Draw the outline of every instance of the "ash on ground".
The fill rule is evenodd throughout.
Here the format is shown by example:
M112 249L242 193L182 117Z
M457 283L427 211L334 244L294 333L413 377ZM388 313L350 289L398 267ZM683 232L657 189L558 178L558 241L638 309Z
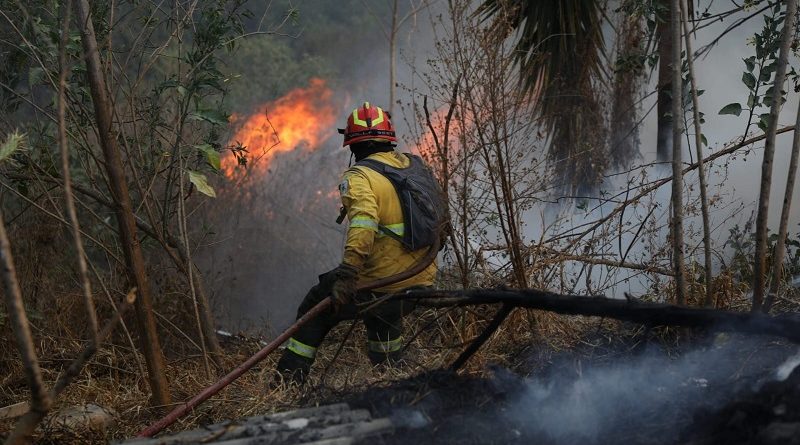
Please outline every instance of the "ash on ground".
M600 339L587 343L586 347L557 353L543 349L529 349L512 369L492 368L489 377L472 377L441 371L429 373L385 387L332 398L349 402L352 406L369 408L375 416L390 416L398 427L397 433L382 439L387 444L493 444L522 443L555 444L600 444L617 443L640 444L800 444L800 367L783 381L778 380L778 370L790 366L798 351L797 346L774 338L717 334L693 343L692 349L666 349L662 343L646 342L628 343L624 340Z

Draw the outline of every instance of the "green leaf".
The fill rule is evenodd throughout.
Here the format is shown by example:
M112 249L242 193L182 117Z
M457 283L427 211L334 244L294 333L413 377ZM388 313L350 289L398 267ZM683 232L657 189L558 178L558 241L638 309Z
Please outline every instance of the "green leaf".
M0 164L6 160L16 151L22 148L24 141L24 135L17 132L12 132L7 138L5 142L0 145Z
M753 108L755 104L755 95L751 93L750 93L748 97L748 101L747 102L748 108Z
M29 89L40 82L44 76L44 72L42 68L38 66L34 66L30 68L28 75L28 83Z
M770 119L770 114L768 113L764 113L759 116L759 121L757 125L762 131L766 132L769 125Z
M741 114L742 108L740 104L738 103L732 103L727 105L720 110L718 114L722 115L729 114L738 116Z
M707 139L703 133L700 137L702 145L708 146L708 142Z
M197 110L189 115L189 118L195 120L202 120L218 125L223 125L228 123L228 115L218 110Z
M751 56L751 57L743 59L746 65L747 70L750 72L754 71L755 65L755 56Z
M754 90L756 85L756 80L752 73L746 72L744 72L742 77L742 81L750 90Z
M190 170L187 170L189 175L189 179L192 184L197 188L199 192L211 197L216 197L216 194L213 188L208 184L206 176L201 173Z
M209 144L202 144L195 147L199 150L204 154L208 163L214 170L219 171L221 167L220 156L218 152Z

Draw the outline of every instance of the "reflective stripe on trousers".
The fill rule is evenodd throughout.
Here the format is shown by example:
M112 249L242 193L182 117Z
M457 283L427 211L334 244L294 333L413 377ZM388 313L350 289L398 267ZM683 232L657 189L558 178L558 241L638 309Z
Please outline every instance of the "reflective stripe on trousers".
M380 353L390 353L395 352L400 350L402 346L402 336L392 340L385 341L381 341L369 340L368 345L370 351Z
M299 341L294 338L290 338L287 343L287 349L300 356L311 359L315 357L317 350L317 348L310 346Z

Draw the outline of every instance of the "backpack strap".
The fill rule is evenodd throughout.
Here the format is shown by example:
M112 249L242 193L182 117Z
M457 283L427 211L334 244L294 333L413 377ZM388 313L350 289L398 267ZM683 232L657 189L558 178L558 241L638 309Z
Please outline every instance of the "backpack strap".
M355 166L361 166L366 167L384 176L392 185L397 193L397 188L393 181L390 180L386 174L386 164L376 160L370 159L363 159L360 161L356 162ZM378 224L378 229L381 233L394 239L402 244L404 238L397 234L383 225Z

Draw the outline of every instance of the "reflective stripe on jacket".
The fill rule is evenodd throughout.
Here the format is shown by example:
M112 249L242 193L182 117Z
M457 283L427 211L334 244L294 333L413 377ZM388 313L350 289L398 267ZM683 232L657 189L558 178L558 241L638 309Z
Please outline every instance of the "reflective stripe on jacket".
M427 248L410 253L404 249L400 242L380 232L379 225L384 226L398 235L402 235L404 230L402 212L400 201L391 182L381 174L367 167L361 166L353 166L345 172L339 188L341 198L350 222L343 258L343 262L360 269L359 282L367 282L397 274L410 268L427 253ZM433 284L437 268L435 261L421 273L407 280L375 290L381 292L393 292L414 286L429 286ZM408 167L411 163L405 155L393 151L373 154L367 157L398 168Z

